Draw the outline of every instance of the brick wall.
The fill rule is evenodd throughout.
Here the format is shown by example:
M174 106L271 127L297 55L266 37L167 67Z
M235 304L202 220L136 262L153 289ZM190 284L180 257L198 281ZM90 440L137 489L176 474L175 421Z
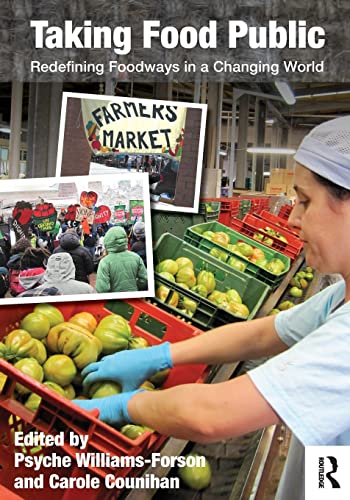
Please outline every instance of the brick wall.
M61 176L67 176L88 175L91 156L92 152L86 138L81 111L81 102L79 98L68 98L67 102L66 117L62 163L61 172Z
M197 169L198 153L202 109L190 108L187 111L185 129L185 134L183 151L177 181L174 203L175 205L185 207L192 207L194 198Z

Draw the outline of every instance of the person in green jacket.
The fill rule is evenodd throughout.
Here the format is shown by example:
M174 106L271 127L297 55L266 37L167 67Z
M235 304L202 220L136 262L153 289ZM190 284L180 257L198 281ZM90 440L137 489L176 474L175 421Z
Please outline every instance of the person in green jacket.
M147 270L140 256L133 252L127 250L127 236L124 229L120 227L112 227L106 234L104 238L104 245L108 254L100 261L97 272L96 289L97 293L119 292L123 292L143 290L147 290Z

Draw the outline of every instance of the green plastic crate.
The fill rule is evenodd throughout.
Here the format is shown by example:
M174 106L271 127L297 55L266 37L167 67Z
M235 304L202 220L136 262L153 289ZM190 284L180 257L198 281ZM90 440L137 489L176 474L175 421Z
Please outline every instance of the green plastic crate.
M270 290L269 286L254 278L234 269L233 268L170 234L164 234L154 248L154 265L166 259L176 259L180 257L188 257L193 263L196 276L203 269L213 272L216 280L216 289L223 292L232 288L236 289L241 296L243 302L248 308L250 313L247 319L254 318ZM161 283L171 290L165 303L156 297L154 299L160 306L173 314L181 317L206 330L232 322L243 321L241 318L219 307L207 299L194 292L166 279L159 274L155 273L156 289ZM172 306L168 303L171 299L174 292L193 300L197 303L196 311L192 317Z
M192 245L209 254L211 248L216 248L221 250L228 254L228 258L231 256L243 261L247 266L244 272L252 276L274 288L281 282L284 276L290 270L290 259L286 256L257 242L257 241L247 237L238 232L233 230L222 224L215 222L213 223L206 223L187 228L184 238L185 241ZM204 237L200 234L205 231L224 232L229 235L231 244L235 244L240 240L262 250L268 261L274 258L278 258L285 264L285 270L281 273L277 275L272 273L260 266L251 262L247 259L238 255L224 247Z
M154 210L151 210L152 236L154 242L158 240L164 233L170 233L178 237L183 239L186 229L191 226L196 225L210 221L217 220L220 212L220 207L216 210L212 212L205 212L205 210L201 209L201 202L200 205L200 209L204 213L189 213L189 214L177 212L170 212Z
M207 222L215 220L219 220L218 219L220 212L220 208L221 204L220 202L208 201L203 201L199 203L199 214L204 215L205 215L206 220ZM211 210L207 210L209 206Z

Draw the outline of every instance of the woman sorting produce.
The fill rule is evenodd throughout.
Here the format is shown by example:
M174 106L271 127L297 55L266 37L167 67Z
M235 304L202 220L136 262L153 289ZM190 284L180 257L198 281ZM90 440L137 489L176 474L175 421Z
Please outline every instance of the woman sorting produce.
M99 408L99 418L107 423L120 425L131 422L144 425L167 435L199 442L214 442L282 422L293 431L293 439L276 499L300 499L304 497L304 476L303 457L305 445L350 445L350 244L350 117L342 117L322 124L311 131L301 144L295 156L296 165L294 187L298 197L287 224L298 230L303 243L307 264L324 274L339 273L343 278L303 303L277 315L223 326L186 341L114 354L86 367L83 372L85 386L104 380L118 381L124 389L122 394L91 401L74 401L80 407L88 410ZM265 356L274 356L266 362L248 373L228 381L216 384L187 384L160 391L149 392L137 389L142 382L158 371L178 365L198 363L217 364L261 358Z

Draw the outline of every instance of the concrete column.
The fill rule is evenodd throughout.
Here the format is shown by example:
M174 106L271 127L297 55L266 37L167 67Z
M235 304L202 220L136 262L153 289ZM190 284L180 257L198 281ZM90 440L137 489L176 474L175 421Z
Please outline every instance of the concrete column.
M248 138L249 116L249 95L244 94L240 99L239 108L238 135L237 145L236 162L236 173L237 171L235 187L239 189L245 188L245 180L247 176L247 146Z
M201 81L200 74L196 74L194 86L194 91L193 102L196 103L200 103L201 93L202 82Z
M20 152L21 140L22 118L22 109L23 87L23 82L15 81L12 82L11 101L10 133L9 154L9 178L14 179L19 178L20 168Z
M271 128L271 147L273 148L277 148L279 147L280 139L280 128L277 122L274 122ZM270 171L275 168L278 168L279 164L279 156L277 155L270 155Z
M281 131L281 148L286 148L288 144L288 128L284 127L283 127ZM287 162L287 156L285 155L281 155L280 160L280 168L286 168Z
M230 141L230 154L227 174L229 179L229 196L232 196L232 191L233 181L236 180L236 167L235 163L236 153L235 149L236 137L236 121L237 107L239 96L234 88L232 91L232 113L231 118Z
M222 114L223 92L223 82L221 82L217 85L219 86L218 92L217 109L217 123L216 146L216 153L215 168L219 169L220 167L220 153L221 141L222 119Z
M29 93L28 122L28 136L27 177L43 177L54 176L56 171L56 161L61 104L62 87L62 83L31 83Z
M255 117L257 130L257 147L264 147L265 143L265 131L266 109L266 103L263 101L259 101L257 112L257 116ZM264 182L263 178L264 166L264 155L256 155L256 165L255 186L255 190L260 191L264 190Z
M202 75L201 95L201 100L199 101L203 104L206 104L207 102L207 98L208 84L207 79L205 75Z
M50 111L49 124L48 149L48 176L55 176L56 172L56 166L57 152L60 120L62 96L63 83L52 83L51 86Z
M162 100L172 100L172 93L173 87L172 82L168 82L164 83L162 82L158 82L154 84L154 98Z
M222 83L216 83L210 82L208 85L208 104L207 123L205 160L204 164L206 168L219 168L218 156L219 158L220 140L221 119L222 101ZM220 126L218 126L219 122L219 116L220 118Z

